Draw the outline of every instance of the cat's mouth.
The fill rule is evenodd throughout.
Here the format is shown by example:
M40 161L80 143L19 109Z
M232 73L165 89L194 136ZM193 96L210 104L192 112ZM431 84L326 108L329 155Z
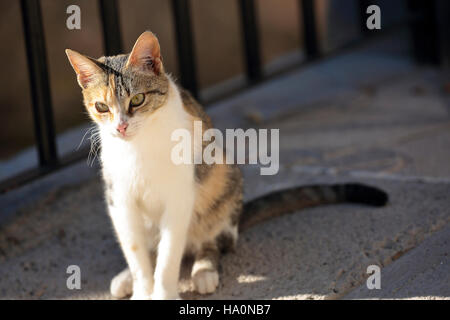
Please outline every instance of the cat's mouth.
M116 132L118 131L114 132L113 131L112 135L117 138L119 138L123 140L130 140L134 135L132 133L128 132Z

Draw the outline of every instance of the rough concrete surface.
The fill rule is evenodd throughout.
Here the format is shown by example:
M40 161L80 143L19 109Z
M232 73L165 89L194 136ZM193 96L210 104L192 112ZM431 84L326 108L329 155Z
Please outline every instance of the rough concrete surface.
M390 201L386 207L376 208L348 204L307 209L257 225L241 235L236 252L226 255L222 262L220 286L215 294L203 297L193 293L186 265L180 284L183 298L232 299L275 299L398 298L449 299L449 274L450 169L450 130L448 95L442 88L442 75L438 70L416 67L401 53L371 47L335 58L279 78L214 106L209 111L219 128L242 127L280 128L280 172L273 176L260 176L258 166L243 166L247 200L270 191L300 184L358 181L381 187L389 193ZM88 175L84 164L78 164L23 189L14 191L0 198L0 207L15 213L0 225L0 299L111 299L108 290L111 278L126 266L105 210L100 179L94 169ZM365 289L368 265L381 266L382 289L369 292ZM66 286L68 265L77 265L81 268L82 290L69 290ZM22 199L35 194L40 194L21 206Z
M448 252L450 244L450 227L448 226L427 239L417 248L408 252L396 262L384 268L381 274L381 286L380 290L369 290L365 283L345 297L347 299L383 299L387 298L392 299L406 298L411 299L450 299L450 256Z

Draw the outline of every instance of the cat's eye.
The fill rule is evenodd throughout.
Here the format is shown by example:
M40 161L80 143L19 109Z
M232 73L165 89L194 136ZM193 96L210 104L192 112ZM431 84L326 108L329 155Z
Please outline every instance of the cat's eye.
M96 110L100 113L104 113L109 111L109 107L103 103L99 102L96 102L95 105Z
M133 96L130 101L130 107L135 107L139 106L143 103L145 99L145 95L142 93L141 93Z

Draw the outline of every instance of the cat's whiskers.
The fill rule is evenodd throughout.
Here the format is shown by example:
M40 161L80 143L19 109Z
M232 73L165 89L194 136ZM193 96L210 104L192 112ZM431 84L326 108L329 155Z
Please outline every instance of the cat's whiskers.
M87 129L82 138L79 144L76 149L78 151L82 144L83 144L84 140L88 133L91 133L92 135L91 131L96 129L98 127L95 125Z
M92 166L98 154L98 151L100 147L99 143L101 138L100 135L100 130L98 127L94 127L91 131L90 129L91 135L89 139L91 143L90 150L88 156L87 162L89 166Z

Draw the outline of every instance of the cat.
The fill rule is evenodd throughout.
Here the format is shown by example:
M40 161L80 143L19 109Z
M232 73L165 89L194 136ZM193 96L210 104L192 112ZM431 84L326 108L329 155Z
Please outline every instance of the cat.
M379 206L386 204L388 195L383 191L369 186L353 184L305 186L274 192L243 205L243 180L239 167L232 164L174 164L170 157L175 141L171 141L171 132L182 127L192 133L194 121L202 121L204 131L212 127L211 120L191 94L182 88L165 72L158 39L149 30L139 36L130 54L125 54L94 59L71 50L66 50L69 61L76 73L88 113L99 129L101 142L101 152L100 159L105 189L105 197L109 214L128 267L111 280L110 290L113 297L122 298L131 295L131 299L179 299L178 284L181 260L188 255L194 258L191 274L194 288L200 295L214 292L219 284L218 266L221 255L236 247L239 232L269 218L315 205L344 202L356 202ZM156 256L156 262L152 264L151 255Z

